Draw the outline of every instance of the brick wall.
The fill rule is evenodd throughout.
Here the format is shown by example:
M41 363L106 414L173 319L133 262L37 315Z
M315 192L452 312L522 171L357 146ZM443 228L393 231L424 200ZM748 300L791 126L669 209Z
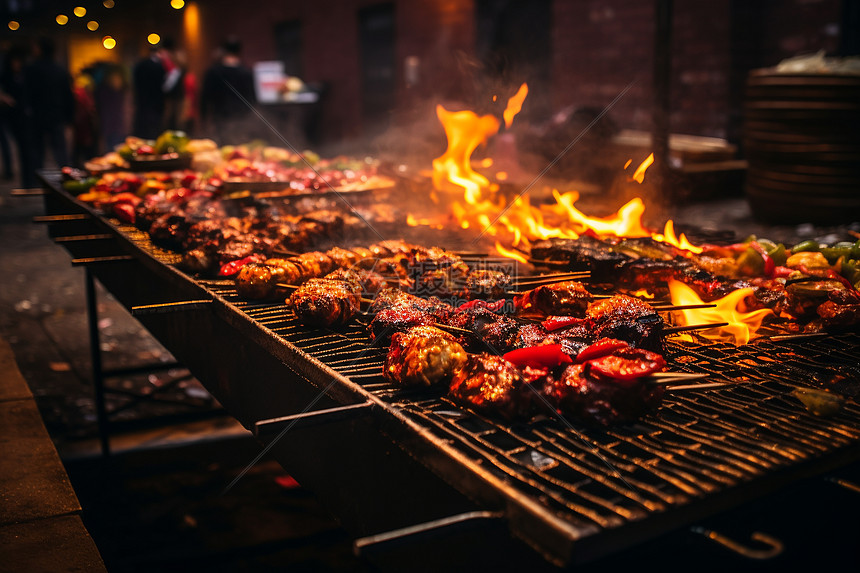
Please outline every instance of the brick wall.
M676 0L674 6L671 128L673 132L736 138L739 123L743 81L749 68L772 65L796 53L823 49L835 54L839 39L840 0L714 0L707 2ZM555 0L552 6L552 74L549 97L553 110L572 105L604 107L632 83L628 93L610 110L611 117L622 127L650 130L654 31L654 2L638 0ZM297 19L303 22L303 56L306 81L327 83L329 91L323 114L323 132L327 140L337 140L362 134L357 11L362 7L378 3L366 0L317 0L312 3L266 3L266 10L236 11L235 2L212 0L201 3L201 14L210 52L227 33L236 33L245 40L245 61L272 59L275 55L273 28L277 22ZM474 80L475 10L473 1L441 0L395 0L397 107L395 111L400 123L427 116L436 101L475 101L478 87ZM406 57L419 58L419 84L407 88L403 74Z

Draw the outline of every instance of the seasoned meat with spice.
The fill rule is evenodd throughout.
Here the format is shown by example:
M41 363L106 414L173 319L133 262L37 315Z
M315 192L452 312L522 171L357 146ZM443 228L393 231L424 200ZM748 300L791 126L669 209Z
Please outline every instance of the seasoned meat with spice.
M557 283L538 287L521 295L515 296L514 303L519 312L531 314L536 313L547 315L560 315L580 317L584 316L589 304L593 301L593 296L580 281L565 281Z
M283 299L287 294L287 288L277 286L283 284L292 284L288 278L286 270L282 267L263 263L249 263L242 267L235 279L235 283L237 294L244 299L251 300L272 300Z
M524 380L520 371L512 364L500 356L489 354L471 354L464 367L455 374L451 383L448 396L457 403L479 412L496 415L508 420L512 420L526 416L531 410L533 397L532 390Z
M467 353L452 335L431 326L419 326L404 332L394 333L384 366L384 375L388 380L406 386L427 386L448 385L455 373L462 369L467 359Z
M384 277L374 272L356 268L343 268L334 270L323 278L333 280L342 280L356 284L360 289L363 295L372 295L377 293L386 287L386 281Z
M299 287L287 300L287 304L291 307L296 316L302 323L313 326L332 326L345 324L359 311L360 297L360 288L350 282L324 279L311 279Z

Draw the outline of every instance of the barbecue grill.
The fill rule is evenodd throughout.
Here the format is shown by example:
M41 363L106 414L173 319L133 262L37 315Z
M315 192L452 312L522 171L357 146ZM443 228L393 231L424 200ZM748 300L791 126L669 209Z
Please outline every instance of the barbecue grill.
M395 386L381 376L385 349L370 344L363 325L355 322L340 330L314 329L300 324L283 304L251 303L239 299L230 281L194 279L173 267L179 257L152 244L144 232L101 215L62 190L58 173L43 172L48 231L120 301L125 305L296 478L319 496L358 538L357 547L366 552L400 538L469 525L495 535L512 534L550 563L564 566L593 560L759 496L789 482L833 469L860 458L860 407L851 399L832 417L814 416L790 393L799 387L860 380L860 336L850 333L799 339L762 339L743 347L714 343L667 341L665 355L673 370L709 374L706 387L668 393L659 412L630 425L604 430L586 429L548 414L527 423L506 424L459 408L443 397Z

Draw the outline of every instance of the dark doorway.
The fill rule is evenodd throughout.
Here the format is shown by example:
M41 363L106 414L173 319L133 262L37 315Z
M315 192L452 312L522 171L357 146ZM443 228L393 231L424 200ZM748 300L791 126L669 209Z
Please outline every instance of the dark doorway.
M478 0L476 4L477 44L476 49L486 75L486 88L507 96L512 95L522 82L529 83L529 94L521 114L530 120L546 118L550 112L550 87L552 52L551 31L551 0Z
M303 78L302 55L302 29L301 22L297 20L293 21L282 22L275 25L275 42L277 58L284 63L284 72L288 75Z
M395 102L395 18L394 5L387 3L365 8L359 11L359 31L363 128L364 133L371 135L382 132L388 127Z

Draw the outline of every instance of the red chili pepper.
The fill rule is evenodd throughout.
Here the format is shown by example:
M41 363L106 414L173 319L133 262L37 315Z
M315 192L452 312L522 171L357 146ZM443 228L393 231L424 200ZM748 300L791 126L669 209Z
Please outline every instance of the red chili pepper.
M538 368L550 368L567 363L572 363L573 359L569 355L562 351L562 346L559 344L549 344L517 349L509 352L503 355L504 358L519 368L531 367Z
M218 276L229 277L236 275L246 264L263 260L262 256L254 254L240 259L229 262L221 266Z
M585 319L569 316L551 316L541 322L544 328L550 332L578 324L582 323Z
M475 308L484 308L494 313L504 307L505 301L501 300L490 302L478 299L476 300L469 301L459 306L456 310L459 311L467 310Z
M615 352L615 351L629 347L628 343L617 339L607 338L603 338L582 349L576 357L575 362L580 363L606 356Z

